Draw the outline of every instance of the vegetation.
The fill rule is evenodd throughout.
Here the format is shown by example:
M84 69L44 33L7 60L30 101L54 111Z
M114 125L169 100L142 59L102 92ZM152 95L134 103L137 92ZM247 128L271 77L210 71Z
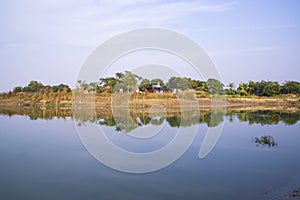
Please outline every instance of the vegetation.
M91 92L112 94L110 93L148 93L146 94L155 93L161 96L155 96L155 98L163 98L166 94L168 98L174 94L176 94L181 91L194 91L197 95L197 97L208 97L211 95L221 95L225 94L229 97L261 97L300 96L300 83L295 81L286 81L285 83L281 84L275 81L265 81L255 82L251 80L247 82L242 82L235 87L235 83L230 83L225 87L223 83L219 80L211 78L206 81L197 80L186 77L170 77L166 83L161 79L157 78L150 80L139 76L126 70L124 73L119 72L113 77L100 78L98 82L87 83L86 81L79 80L75 90L80 89ZM32 94L36 93L41 94L63 92L67 93L71 92L71 88L65 84L61 84L52 86L43 84L37 81L30 81L30 83L24 87L20 86L15 87L14 89L7 94L1 94L7 96L22 93Z
M261 145L262 146L266 146L271 147L278 146L278 145L275 141L273 137L269 135L264 135L266 136L262 136L259 138L260 137L255 137L254 143L255 142L257 146Z
M71 92L71 88L67 85L65 84L61 84L52 86L52 87L48 85L44 86L42 83L35 81L30 81L30 82L27 86L23 87L19 86L16 87L11 91L15 94L20 92L31 93L35 93L42 92L40 93L48 92L52 92L50 91L57 93L55 92L62 91Z
M295 81L286 81L285 83L281 84L275 81L265 81L255 82L251 80L248 82L242 82L235 88L234 83L229 83L227 87L219 80L211 78L206 81L197 80L186 77L170 77L166 84L162 79L156 78L151 80L140 77L126 70L125 73L118 72L114 77L101 78L98 82L87 83L83 81L78 81L77 88L90 91L94 91L98 93L111 93L116 92L121 93L126 92L128 93L136 91L141 92L162 94L163 93L176 93L179 91L194 90L197 94L201 94L205 96L214 95L221 95L225 94L229 97L247 97L251 96L266 97L271 97L289 94L300 96L300 83Z

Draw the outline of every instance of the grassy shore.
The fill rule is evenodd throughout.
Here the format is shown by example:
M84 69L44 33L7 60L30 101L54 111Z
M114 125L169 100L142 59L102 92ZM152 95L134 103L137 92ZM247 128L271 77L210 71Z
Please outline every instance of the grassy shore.
M155 94L151 93L147 94L142 94L136 93L132 95L130 94L122 94L112 95L108 93L85 93L80 95L64 92L58 92L56 93L48 93L40 94L36 93L32 94L27 93L23 93L0 95L0 106L32 106L44 109L51 108L62 108L71 109L74 98L78 102L87 103L87 99L90 99L90 103L95 105L97 108L114 106L125 107L150 107L155 104L161 105L165 107L191 107L195 106L204 108L213 106L240 107L266 107L287 108L300 109L300 98L295 96L262 97L241 97L237 98L233 97L217 97L195 96L188 94L181 95L167 94Z

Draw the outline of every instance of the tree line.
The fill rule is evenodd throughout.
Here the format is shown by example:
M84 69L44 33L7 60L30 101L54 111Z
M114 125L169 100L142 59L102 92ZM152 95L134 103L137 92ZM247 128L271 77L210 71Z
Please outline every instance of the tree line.
M135 91L144 92L175 92L179 90L188 90L193 89L197 93L208 95L213 94L221 95L225 94L229 96L239 97L255 95L256 96L267 96L269 97L284 94L291 94L300 95L300 83L295 81L286 81L285 83L281 84L275 81L265 81L255 82L251 80L247 82L241 82L236 88L234 83L230 83L226 86L219 80L211 78L206 81L197 80L186 77L172 77L165 83L162 79L158 78L150 80L136 75L126 70L125 73L117 72L114 77L101 78L98 82L87 83L83 81L78 81L77 88L81 88L85 90L92 91L99 93L108 92L108 93L119 92L131 92Z
M100 78L97 82L88 83L85 81L78 80L75 90L82 89L88 91L92 91L98 93L129 92L162 93L175 93L179 91L194 90L197 94L210 95L224 95L236 97L251 96L265 96L270 97L285 94L291 94L300 95L300 83L296 81L287 81L281 84L275 81L263 81L255 82L251 80L247 82L241 82L236 87L234 83L230 83L226 86L219 80L211 78L206 81L197 80L186 77L170 77L166 83L162 79L158 78L151 79L144 78L126 70L124 73L119 72L113 77ZM45 85L36 81L32 81L25 87L18 86L11 91L16 94L20 92L31 93L66 92L71 92L71 88L65 84L53 85L55 86Z
M155 78L151 80L139 76L128 71L124 73L119 72L115 74L115 77L110 77L102 78L97 82L87 83L84 81L79 80L77 85L77 89L81 89L89 91L94 91L98 93L109 92L107 93L120 92L131 92L135 91L142 92L174 92L188 90L194 89L197 92L201 92L209 94L225 94L224 86L225 85L218 80L214 79L209 79L206 81L202 81L193 79L186 77L170 77L166 84L161 78Z
M22 86L18 86L14 88L13 88L12 92L16 94L17 93L21 92L30 93L46 93L55 92L53 93L60 92L71 92L71 88L68 85L64 84L54 85L52 86L48 85L44 85L41 83L37 81L29 81L31 82L27 85L23 87Z

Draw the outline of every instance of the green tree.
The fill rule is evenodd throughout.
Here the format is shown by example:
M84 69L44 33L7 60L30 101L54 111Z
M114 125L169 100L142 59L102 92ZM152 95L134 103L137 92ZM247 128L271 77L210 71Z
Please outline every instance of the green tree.
M30 82L27 87L29 88L26 90L30 90L28 92L34 93L32 92L37 92L43 88L45 86L41 83L36 81L30 81Z
M172 90L172 89L176 89L179 87L177 86L180 81L180 77L170 77L167 83L167 87Z
M254 81L250 80L248 83L247 92L249 95L255 94L256 83Z
M190 87L190 86L187 80L183 78L182 80L181 78L177 85L178 89L185 90L189 89Z
M234 88L234 83L229 83L228 85L228 89L225 89L226 96L227 95L235 95L236 92Z
M60 91L63 92L63 91L67 92L71 92L71 89L68 85L64 84L62 84L62 83L58 85Z
M139 89L142 91L151 91L152 89L152 85L150 81L151 80L146 79L142 79L141 83L140 84Z
M118 72L114 75L116 75L116 78L119 82L124 76L124 74L120 72Z
M287 94L300 94L300 83L295 81L286 81L282 87L282 93Z
M187 78L175 77L171 77L168 81L166 85L167 87L168 88L172 90L175 89L185 90L190 88L189 80Z
M81 89L84 90L88 90L89 86L88 82L87 84L86 81L78 80L77 82L77 86L76 87Z
M152 87L153 85L157 85L159 83L161 87L165 87L163 86L165 85L163 80L159 78L154 78L156 79L152 79L151 82Z
M251 92L254 92L252 93L258 96L264 96L264 91L267 86L267 82L262 80L261 82L255 82L251 83Z
M219 80L211 78L207 80L206 83L207 88L209 93L212 94L224 94L223 86L224 88L223 82L222 84Z
M20 86L18 86L13 89L13 93L15 93L15 94L19 92L22 92L23 88Z
M201 85L201 81L192 79L190 78L184 77L183 80L184 80L188 83L189 87L195 90L199 90Z
M108 77L106 78L101 78L100 81L99 85L102 90L100 91L106 90L110 92L111 93L113 92L114 88L117 83L118 82L116 78L112 77ZM99 92L99 89L98 90Z
M200 91L208 92L208 89L205 81L200 81L200 86L199 87Z
M281 87L278 82L270 82L272 81L268 82L267 83L264 88L262 95L265 96L269 96L267 97L274 96L280 94L281 88Z
M241 84L240 82L238 89L237 87L237 92L236 93L241 96L246 96L247 94L247 84L242 82Z
M142 78L136 75L131 72L127 71L125 71L125 73L120 79L116 85L115 87L116 91L120 90L121 88L125 93L125 91L129 93L130 92L135 90L136 89L138 80L139 80Z
M22 91L27 93L31 93L32 92L30 87L26 86L25 86Z
M59 86L55 85L53 86L52 87L52 91L54 92L58 92L59 90Z

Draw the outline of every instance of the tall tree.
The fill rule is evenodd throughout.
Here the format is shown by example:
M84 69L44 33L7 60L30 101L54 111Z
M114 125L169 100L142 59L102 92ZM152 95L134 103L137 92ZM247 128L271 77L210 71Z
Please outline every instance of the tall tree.
M141 83L140 84L139 89L142 91L151 91L152 89L152 85L150 81L151 80L146 79L142 79Z
M99 84L99 85L102 90L99 90L99 88L96 90L99 92L103 90L106 90L111 93L113 92L114 88L118 81L116 78L112 77L108 77L106 78L101 78Z
M274 96L280 94L281 88L281 87L278 82L275 82L269 81L264 88L263 93L262 95L265 96Z
M225 89L226 96L227 95L235 95L236 92L234 88L234 83L229 83L228 85L228 89Z
M282 87L282 93L287 94L300 94L300 83L295 81L286 81Z
M41 83L36 81L30 81L29 85L28 83L28 87L30 91L31 92L37 92L43 88L45 86Z
M141 77L138 76L129 71L125 71L125 74L121 77L119 81L116 85L115 87L117 91L120 90L122 90L128 92L134 91L137 87L137 83L139 79L140 80Z
M247 83L242 83L244 82L240 83L238 88L237 89L237 94L241 96L246 96L247 94Z
M211 94L224 94L223 86L224 88L223 82L222 84L219 80L211 78L206 81L206 85L208 89L208 92Z

